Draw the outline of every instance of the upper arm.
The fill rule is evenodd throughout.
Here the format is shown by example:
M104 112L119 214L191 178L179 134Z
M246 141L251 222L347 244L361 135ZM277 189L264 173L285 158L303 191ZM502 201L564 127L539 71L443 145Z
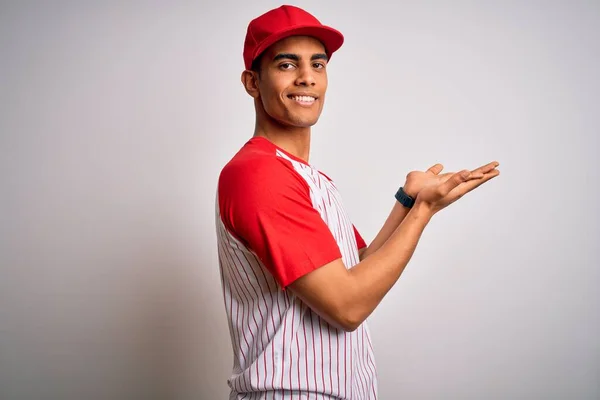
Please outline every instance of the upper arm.
M289 289L305 303L315 312L332 325L343 330L350 331L356 329L360 322L352 319L347 302L352 296L353 285L349 273L341 258L333 261L301 277L289 285Z
M286 161L269 158L264 158L250 165L238 165L224 169L219 180L219 206L223 222L232 235L239 239L244 245L256 255L283 289L299 278L333 261L341 258L341 252L333 236L317 210L313 207L308 186L305 182Z
M354 330L361 321L352 317L350 301L353 297L356 289L349 273L341 258L339 258L301 277L288 287L316 313L333 325L344 330ZM367 248L366 243L355 226L353 224L353 229L357 245L359 260L361 260Z
M334 326L349 331L354 329L361 323L360 319L353 317L351 302L358 291L341 257L301 277L288 287L315 312ZM359 260L362 260L367 247L366 243L355 226L353 224L353 229L357 245Z

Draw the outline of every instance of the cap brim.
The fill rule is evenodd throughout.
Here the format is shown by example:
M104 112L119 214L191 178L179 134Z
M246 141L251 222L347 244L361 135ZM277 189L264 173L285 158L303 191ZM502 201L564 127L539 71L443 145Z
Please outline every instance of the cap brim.
M289 28L271 36L256 48L252 57L253 61L270 46L278 41L291 36L308 36L313 37L322 42L329 58L331 58L331 55L341 47L344 41L342 33L335 29L327 26L316 26L312 25L308 26L299 25ZM250 68L250 66L245 67Z

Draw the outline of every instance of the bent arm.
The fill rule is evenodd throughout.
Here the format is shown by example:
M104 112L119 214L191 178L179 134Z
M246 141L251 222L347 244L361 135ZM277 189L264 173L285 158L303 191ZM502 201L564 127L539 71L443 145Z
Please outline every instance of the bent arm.
M385 233L379 235L378 249L371 252L360 262L350 269L346 269L340 258L301 277L289 285L289 289L310 307L314 311L331 324L346 331L353 331L369 316L398 279L411 258L425 227L433 216L428 209L415 205L406 215L385 241ZM402 214L401 209L393 217L398 219ZM388 219L389 224L388 229L392 226L393 220Z
M387 240L374 252L347 271L342 261L338 259L301 277L288 286L317 313L331 323L347 331L355 330L372 312L398 279L411 258L425 227L435 213L446 207L489 180L499 175L497 162L493 162L473 172L465 170L452 174L449 178L438 185L429 186L421 190L414 206Z

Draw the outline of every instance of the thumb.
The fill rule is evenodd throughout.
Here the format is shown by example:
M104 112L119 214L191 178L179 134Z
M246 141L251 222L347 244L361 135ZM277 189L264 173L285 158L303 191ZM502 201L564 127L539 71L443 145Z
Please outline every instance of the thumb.
M432 174L437 175L443 170L443 165L438 163L430 167L426 172L434 173Z

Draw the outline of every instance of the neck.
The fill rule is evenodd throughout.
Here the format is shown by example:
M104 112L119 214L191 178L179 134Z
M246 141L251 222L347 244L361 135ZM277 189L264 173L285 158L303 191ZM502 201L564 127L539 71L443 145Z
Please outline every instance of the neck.
M308 163L309 163L311 132L311 127L295 127L285 126L272 119L257 119L254 134L254 136L260 136L264 137L279 147Z

